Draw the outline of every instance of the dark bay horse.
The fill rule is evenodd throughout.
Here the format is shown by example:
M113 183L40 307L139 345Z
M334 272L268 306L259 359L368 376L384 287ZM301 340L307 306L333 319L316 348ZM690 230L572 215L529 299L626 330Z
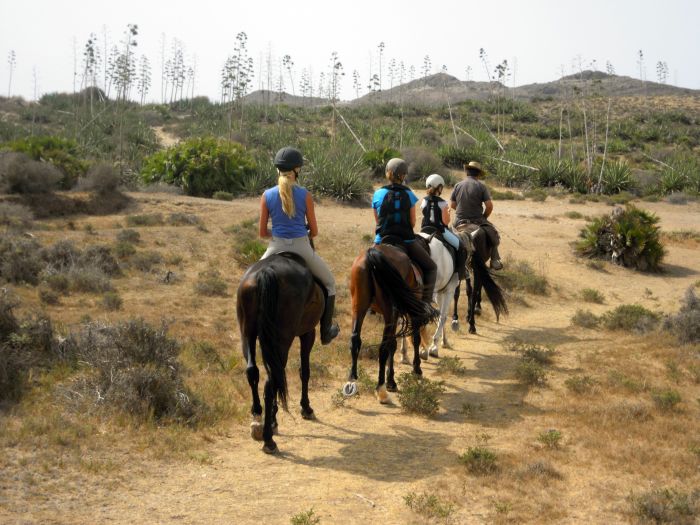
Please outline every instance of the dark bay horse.
M490 248L488 244L486 232L476 225L470 225L465 229L460 229L458 235L468 248L469 256L468 263L471 267L474 281L473 285L468 277L466 283L468 302L467 320L470 334L476 334L475 315L481 314L481 292L484 288L498 320L501 314L507 314L508 310L502 290L493 279L486 266L486 262L490 257ZM458 301L460 293L459 283L454 293L453 327L458 325Z
M384 329L379 351L379 369L376 393L380 402L385 404L388 400L387 390L393 392L397 390L394 374L393 358L397 347L396 338L411 334L414 348L413 373L422 375L419 352L420 340L420 327L438 318L439 312L421 300L422 292L422 282L417 271L406 253L401 249L388 244L382 244L371 247L356 258L352 266L350 280L352 323L351 347L352 363L347 383L344 388L345 396L357 394L357 362L362 343L361 332L364 319L370 308L384 317Z
M293 254L286 253L273 255L254 263L245 273L239 285L237 295L237 311L243 354L247 361L246 375L252 392L252 415L251 434L254 439L264 441L263 452L274 453L278 448L272 437L276 426L277 400L287 409L287 386L285 369L291 344L295 338L299 338L301 350L300 376L302 381L301 414L304 419L313 419L313 413L308 396L308 385L310 374L309 356L315 340L315 328L321 317L324 307L324 293L301 258ZM258 392L259 372L256 362L256 339L260 342L261 354L268 377L264 387L265 414L262 429L260 423L262 408Z

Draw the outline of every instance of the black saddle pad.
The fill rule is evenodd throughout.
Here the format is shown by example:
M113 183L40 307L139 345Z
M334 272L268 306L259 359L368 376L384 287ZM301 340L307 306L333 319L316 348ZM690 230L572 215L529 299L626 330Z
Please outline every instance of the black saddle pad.
M291 252L282 251L275 254L292 260L307 268L308 268L308 265L304 259L299 255L295 253ZM312 276L316 284L318 284L322 290L325 296L327 296L328 292L324 284L312 273Z

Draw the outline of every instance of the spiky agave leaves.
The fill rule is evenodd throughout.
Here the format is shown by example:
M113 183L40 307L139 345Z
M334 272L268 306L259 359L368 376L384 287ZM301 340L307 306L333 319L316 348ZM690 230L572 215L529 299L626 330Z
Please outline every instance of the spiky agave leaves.
M629 204L624 211L617 207L611 215L596 218L583 229L580 234L581 239L576 246L576 250L579 254L587 257L608 259L617 264L627 267L631 267L641 271L658 271L665 252L660 240L660 229L658 225L659 218L653 214Z

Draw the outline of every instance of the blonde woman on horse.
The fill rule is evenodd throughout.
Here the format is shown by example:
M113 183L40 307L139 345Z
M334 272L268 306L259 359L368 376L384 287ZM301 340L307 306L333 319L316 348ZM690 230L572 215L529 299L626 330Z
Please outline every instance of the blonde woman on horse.
M298 179L303 163L303 157L300 151L289 146L278 151L273 162L278 172L278 184L264 192L260 202L259 237L271 239L262 259L281 252L291 252L301 257L306 263L313 275L320 280L326 289L325 308L320 322L321 342L325 345L331 342L339 333L339 325L333 322L334 307L336 291L334 278L327 264L312 247L310 240L318 234L318 230L313 199L309 191L298 184ZM271 220L271 230L267 225Z

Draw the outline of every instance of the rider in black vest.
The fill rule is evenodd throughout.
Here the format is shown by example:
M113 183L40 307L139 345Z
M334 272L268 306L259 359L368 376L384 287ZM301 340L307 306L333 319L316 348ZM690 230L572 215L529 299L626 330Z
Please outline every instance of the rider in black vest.
M449 221L449 203L440 197L445 184L443 177L438 174L432 174L426 180L426 190L428 194L421 203L423 218L421 225L421 231L427 227L433 228L441 234L444 241L454 248L456 252L455 270L459 275L460 280L466 279L466 269L467 251L460 239L446 226Z
M388 235L400 239L408 255L422 270L424 283L422 300L430 304L432 300L437 271L437 267L422 244L415 242L415 236L413 230L416 218L415 211L415 205L418 199L410 189L403 184L408 168L406 162L401 159L395 158L388 162L386 168L386 178L392 183L381 188L374 193L372 204L377 225L375 243L380 244Z

